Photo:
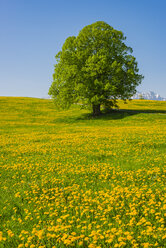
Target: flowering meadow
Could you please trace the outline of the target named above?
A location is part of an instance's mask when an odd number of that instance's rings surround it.
[[[166,106],[166,102],[139,100],[134,100],[125,104],[119,102],[120,110],[115,110],[108,114],[94,118],[88,115],[88,110],[80,110],[79,106],[75,105],[68,111],[56,111],[51,100],[30,98],[0,97],[0,240],[0,248],[49,248],[78,247],[82,248],[143,247],[166,247]]]

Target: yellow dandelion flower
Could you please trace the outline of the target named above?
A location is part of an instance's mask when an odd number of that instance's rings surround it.
[[[79,241],[78,245],[81,246],[83,245],[83,241]]]
[[[134,238],[130,235],[127,235],[126,239],[127,237],[127,240],[132,240]]]
[[[31,243],[30,248],[35,248],[35,246],[36,245],[32,244]]]
[[[151,245],[147,242],[145,243],[143,243],[143,247],[146,248],[150,247]]]
[[[17,248],[21,248],[24,247],[24,244],[19,244]]]

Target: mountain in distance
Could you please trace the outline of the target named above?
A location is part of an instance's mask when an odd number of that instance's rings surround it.
[[[133,99],[140,99],[151,100],[166,101],[166,98],[161,97],[160,95],[152,91],[147,92],[143,92],[137,91],[137,93],[130,98]],[[45,97],[42,98],[44,99],[51,99],[51,97],[49,96]]]
[[[137,91],[137,93],[131,98],[134,99],[140,99],[153,100],[166,101],[166,98],[161,97],[160,95],[152,91],[146,92],[141,92]]]

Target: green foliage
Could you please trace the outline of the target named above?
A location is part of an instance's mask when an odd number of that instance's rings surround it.
[[[77,37],[71,37],[67,38],[60,52],[56,56],[57,63],[55,66],[55,70],[53,76],[53,81],[48,93],[50,94],[55,101],[56,105],[62,108],[69,108],[72,103],[81,102],[85,106],[91,106],[95,112],[95,105],[98,109],[100,114],[100,105],[104,105],[106,107],[114,107],[118,98],[125,100],[130,98],[136,91],[136,87],[141,83],[143,76],[138,74],[138,69],[136,59],[131,55],[132,49],[125,45],[124,41],[126,38],[121,31],[116,30],[105,22],[99,21],[83,28],[80,32]]]

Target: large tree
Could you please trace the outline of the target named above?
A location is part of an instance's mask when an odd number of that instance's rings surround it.
[[[100,109],[101,105],[105,107],[115,107],[118,99],[128,100],[136,92],[136,88],[141,82],[143,76],[138,74],[138,69],[136,59],[132,55],[132,48],[128,47],[124,42],[126,38],[122,32],[116,30],[105,22],[99,21],[83,28],[79,33],[77,37],[73,36],[66,39],[61,51],[56,56],[57,62],[55,66],[52,85],[49,90],[49,93],[55,101],[56,105],[63,108],[68,108],[71,104],[79,102],[84,106],[91,106],[94,115],[99,115],[101,110]]]

